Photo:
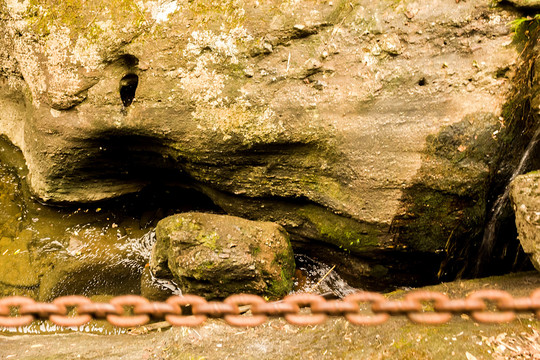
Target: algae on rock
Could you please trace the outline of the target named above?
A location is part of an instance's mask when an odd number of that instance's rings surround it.
[[[292,279],[295,267],[293,254],[288,235],[279,225],[267,222],[256,222],[230,216],[199,213],[184,213],[165,218],[158,223],[156,230],[156,242],[150,263],[150,270],[155,276],[172,278],[183,292],[196,294],[210,298],[223,298],[236,293],[254,293],[276,298],[282,297],[292,290]]]

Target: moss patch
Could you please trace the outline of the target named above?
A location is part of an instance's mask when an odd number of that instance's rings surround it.
[[[146,21],[144,14],[141,9],[134,0],[118,0],[104,1],[100,0],[96,1],[88,2],[80,0],[68,0],[59,2],[52,0],[31,0],[26,15],[27,20],[32,27],[35,33],[41,36],[48,36],[54,28],[67,27],[70,29],[70,35],[73,39],[80,35],[92,40],[99,38],[104,32],[103,28],[99,24],[100,22],[111,21],[117,26],[129,24],[136,27],[142,26]]]
[[[360,252],[369,250],[378,247],[380,231],[375,225],[360,222],[334,214],[327,210],[314,205],[309,205],[301,208],[298,212],[299,215],[305,218],[313,224],[320,236],[321,240],[353,252]]]

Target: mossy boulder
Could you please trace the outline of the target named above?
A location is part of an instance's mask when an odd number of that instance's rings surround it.
[[[268,222],[256,222],[230,216],[191,212],[170,216],[159,222],[156,228],[156,241],[150,263],[150,269],[156,277],[172,277],[184,293],[191,293],[211,298],[222,298],[235,293],[254,293],[276,298],[283,296],[292,290],[292,279],[295,267],[294,258],[288,235],[281,226]]]
[[[536,269],[540,271],[540,172],[536,171],[523,175],[518,176],[512,181],[510,194],[515,213],[519,239],[524,251],[529,254],[531,260]]]

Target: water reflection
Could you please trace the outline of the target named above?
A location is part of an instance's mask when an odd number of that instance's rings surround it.
[[[196,191],[179,187],[167,187],[162,184],[151,186],[145,191],[104,202],[74,206],[53,206],[41,203],[33,197],[26,183],[27,170],[21,153],[8,142],[0,138],[0,296],[19,295],[30,296],[41,301],[48,301],[57,296],[76,294],[88,296],[139,293],[142,273],[149,259],[152,246],[155,241],[153,230],[159,220],[175,213],[197,210],[206,211],[219,211],[211,201]]]
[[[123,334],[128,333],[129,329],[115,327],[103,320],[93,320],[87,324],[76,327],[60,327],[48,321],[36,321],[29,325],[28,326],[12,328],[4,328],[0,327],[0,334],[5,335],[40,334],[38,335],[57,334],[76,332],[82,332],[94,334],[109,335]]]

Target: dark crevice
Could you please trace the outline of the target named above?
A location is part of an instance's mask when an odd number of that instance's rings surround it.
[[[120,80],[120,84],[119,89],[121,99],[124,107],[127,107],[131,105],[134,99],[139,80],[138,75],[130,73],[126,75]]]

